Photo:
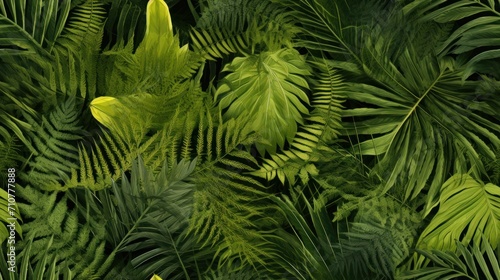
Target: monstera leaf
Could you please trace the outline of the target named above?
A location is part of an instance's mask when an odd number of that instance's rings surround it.
[[[295,49],[282,49],[274,52],[266,52],[245,57],[238,57],[225,67],[224,71],[233,72],[226,76],[223,82],[217,90],[215,98],[220,100],[219,106],[223,109],[228,108],[223,117],[227,119],[235,118],[243,114],[249,116],[250,121],[249,125],[252,129],[260,134],[265,141],[256,146],[262,155],[266,150],[271,153],[276,153],[276,145],[283,147],[286,140],[291,141],[297,132],[297,123],[303,123],[303,116],[308,114],[308,110],[305,105],[310,102],[304,89],[308,89],[308,84],[304,77],[310,75],[310,69],[301,55]]]

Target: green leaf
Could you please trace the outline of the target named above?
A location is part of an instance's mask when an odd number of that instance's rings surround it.
[[[473,179],[470,175],[456,174],[445,182],[441,189],[440,205],[439,210],[425,230],[421,234],[417,247],[423,249],[456,250],[455,239],[466,245],[473,241],[476,244],[481,245],[482,234],[494,249],[500,244],[500,187],[490,183],[484,184]]]
[[[434,265],[421,268],[415,267],[414,269],[406,271],[399,276],[398,279],[417,279],[421,280],[426,279],[430,280],[439,279],[484,279],[489,280],[500,279],[499,259],[500,255],[498,252],[495,254],[488,240],[483,239],[481,247],[475,243],[471,246],[467,247],[456,240],[457,253],[443,250],[435,250],[429,251],[416,249],[420,255],[432,261]]]
[[[348,100],[370,104],[366,106],[359,106],[343,111],[345,133],[363,140],[354,145],[354,151],[364,155],[378,156],[378,161],[370,174],[381,179],[384,186],[383,191],[393,191],[403,193],[403,199],[413,200],[424,190],[428,190],[427,197],[426,214],[436,205],[440,187],[446,179],[446,173],[467,173],[471,168],[475,175],[486,174],[481,157],[494,159],[494,147],[500,147],[500,127],[495,120],[495,113],[486,110],[487,105],[473,107],[478,82],[461,82],[462,72],[455,62],[431,56],[419,57],[414,48],[406,49],[394,63],[388,58],[386,53],[375,44],[366,48],[366,62],[364,67],[369,77],[377,81],[379,85],[373,85],[362,83],[350,83],[345,93]],[[500,105],[493,94],[485,95],[489,104]],[[398,190],[392,190],[397,186]]]
[[[135,52],[135,56],[140,64],[141,70],[139,76],[145,79],[156,77],[171,79],[177,76],[189,76],[192,72],[193,66],[197,66],[197,64],[190,63],[190,52],[187,44],[179,48],[179,40],[178,36],[174,36],[171,18],[168,6],[163,0],[149,0],[146,11],[146,33],[141,43]]]
[[[291,142],[297,131],[297,123],[303,123],[303,116],[309,113],[305,105],[309,103],[309,99],[305,91],[309,86],[304,77],[310,75],[310,69],[303,58],[295,49],[283,49],[275,52],[264,52],[258,55],[236,58],[223,69],[232,72],[224,78],[215,95],[221,110],[227,109],[223,116],[227,119],[236,118],[241,115],[248,115],[250,123],[248,125],[262,136],[269,144],[258,144],[257,147],[260,153],[264,154],[265,150],[271,153],[276,153],[276,145],[283,147],[286,140]]]

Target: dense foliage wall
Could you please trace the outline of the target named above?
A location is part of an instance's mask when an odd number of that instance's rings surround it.
[[[155,274],[164,279],[384,279],[500,279],[500,0],[437,1],[433,0],[359,1],[327,0],[0,0],[0,175],[2,187],[0,194],[0,238],[2,255],[0,279],[151,279]]]

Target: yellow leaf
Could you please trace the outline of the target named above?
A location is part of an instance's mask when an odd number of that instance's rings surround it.
[[[102,96],[94,99],[90,104],[91,112],[95,119],[108,128],[114,127],[114,124],[119,116],[125,113],[124,109],[126,109],[122,105],[119,100],[113,97],[106,96]]]
[[[146,13],[147,18],[146,19],[146,37],[152,33],[159,34],[165,33],[164,30],[168,30],[171,35],[172,33],[172,25],[171,18],[167,4],[162,0],[150,0],[148,3]]]
[[[162,278],[155,274],[154,274],[152,278],[149,280],[162,280]]]

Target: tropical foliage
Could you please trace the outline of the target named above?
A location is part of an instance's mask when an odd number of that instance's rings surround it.
[[[0,279],[459,279],[499,279],[500,263],[500,47],[500,0],[390,0],[370,1],[320,0],[0,0],[0,162],[2,186],[0,193],[0,255]]]

